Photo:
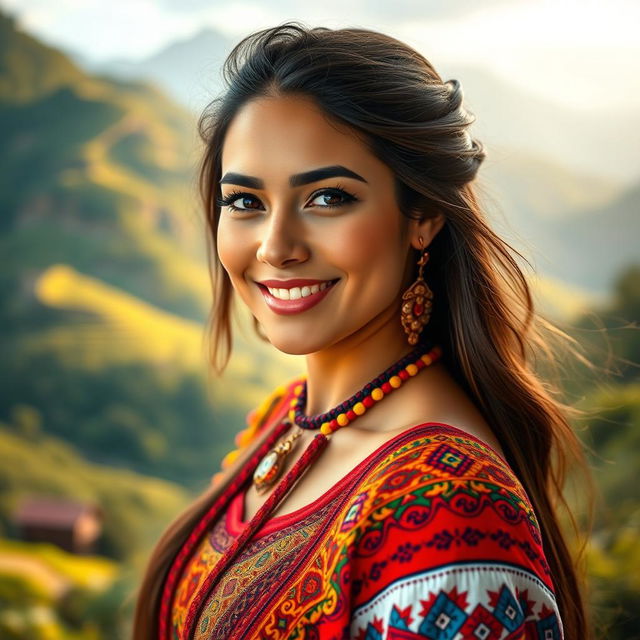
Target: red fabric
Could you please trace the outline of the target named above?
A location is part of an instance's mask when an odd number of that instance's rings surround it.
[[[326,494],[298,511],[271,519],[257,528],[215,580],[210,579],[250,525],[242,520],[243,494],[268,443],[250,460],[226,493],[200,522],[182,564],[175,563],[172,587],[165,590],[166,628],[161,640],[244,638],[357,638],[362,640],[422,638],[457,640],[464,638],[562,638],[562,626],[554,599],[553,582],[544,554],[538,523],[524,490],[504,459],[482,442],[449,424],[427,423],[410,428],[378,448]],[[278,430],[278,415],[263,428]]]
[[[291,525],[295,524],[306,517],[312,514],[318,509],[334,499],[349,483],[350,479],[357,469],[344,477],[326,493],[307,505],[290,513],[277,516],[268,520],[253,536],[253,540],[278,532]],[[226,515],[226,527],[230,535],[237,537],[249,523],[245,519],[245,491],[239,491],[232,500]]]

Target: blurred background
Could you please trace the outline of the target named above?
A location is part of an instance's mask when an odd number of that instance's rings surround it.
[[[640,6],[637,2],[453,1],[340,2],[325,0],[316,7],[286,0],[267,2],[208,0],[0,0],[0,316],[2,322],[0,412],[0,638],[21,639],[127,639],[134,591],[151,547],[170,520],[207,485],[251,410],[274,388],[305,370],[303,359],[280,354],[253,336],[245,313],[239,308],[233,356],[223,378],[210,376],[202,335],[211,300],[205,250],[205,231],[196,190],[195,169],[201,149],[195,126],[200,111],[222,90],[221,64],[232,46],[251,31],[295,19],[311,26],[358,26],[386,32],[414,46],[431,61],[442,77],[461,80],[467,108],[478,117],[470,132],[484,143],[489,154],[477,178],[481,196],[495,228],[530,261],[529,273],[539,310],[568,331],[605,373],[596,375],[575,362],[562,382],[567,401],[594,414],[575,425],[586,446],[600,495],[588,553],[593,605],[609,639],[639,638],[640,580],[640,491],[636,480],[640,459],[640,340],[636,328],[640,313],[640,39]]]

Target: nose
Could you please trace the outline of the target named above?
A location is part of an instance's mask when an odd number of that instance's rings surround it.
[[[261,230],[261,241],[255,255],[259,261],[277,268],[283,267],[291,263],[302,262],[308,259],[309,251],[298,222],[289,217],[274,212]]]

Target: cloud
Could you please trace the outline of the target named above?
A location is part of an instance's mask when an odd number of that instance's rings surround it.
[[[397,0],[393,2],[386,0],[353,0],[347,7],[343,0],[324,0],[319,6],[303,5],[297,0],[277,0],[266,3],[260,3],[260,7],[267,13],[292,16],[301,15],[326,14],[330,18],[339,18],[345,15],[345,11],[352,15],[357,14],[369,21],[419,19],[451,19],[476,11],[479,7],[486,8],[506,4],[512,4],[515,0],[483,0],[481,4],[476,0]],[[236,3],[227,1],[195,0],[157,0],[158,4],[175,13],[197,13],[213,11]]]
[[[3,5],[9,8],[26,30],[52,45],[74,50],[95,61],[125,58],[134,61],[146,58],[175,42],[193,37],[204,28],[213,28],[233,42],[256,30],[294,20],[308,26],[359,27],[381,31],[406,42],[420,51],[443,73],[450,64],[457,63],[478,65],[567,103],[593,106],[629,102],[637,103],[640,90],[640,46],[635,25],[640,24],[640,4],[635,0],[466,0],[354,0],[324,0],[314,4],[290,0],[259,1],[211,0],[0,0]]]

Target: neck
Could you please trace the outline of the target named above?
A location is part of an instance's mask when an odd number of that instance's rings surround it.
[[[393,307],[386,310],[357,332],[327,348],[306,356],[307,372],[307,399],[305,413],[311,415],[327,412],[350,397],[391,365],[414,349],[408,342],[399,321],[397,309]]]

